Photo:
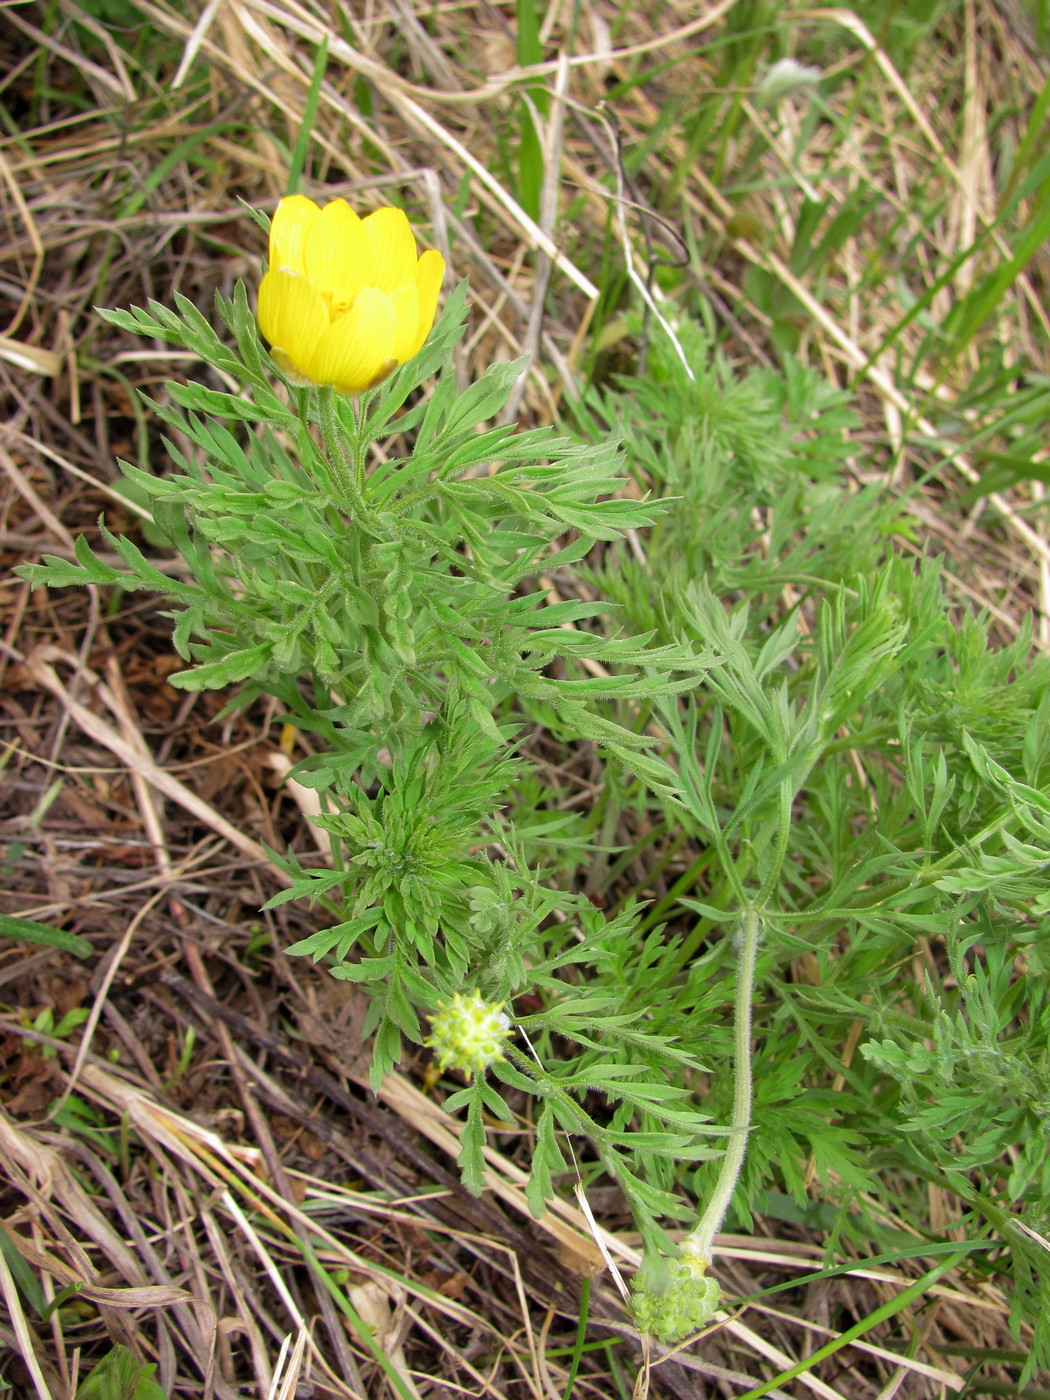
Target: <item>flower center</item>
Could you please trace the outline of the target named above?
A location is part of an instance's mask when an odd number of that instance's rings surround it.
[[[347,300],[337,300],[333,291],[321,290],[321,295],[326,305],[331,323],[337,320],[351,309],[355,299]]]

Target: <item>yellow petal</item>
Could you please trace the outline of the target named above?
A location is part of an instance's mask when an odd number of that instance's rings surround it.
[[[414,355],[418,348],[416,341],[419,317],[419,299],[415,284],[410,284],[391,293],[391,300],[394,306],[396,324],[392,355],[399,363],[403,363]]]
[[[398,208],[386,207],[372,212],[362,221],[371,251],[371,272],[367,283],[385,292],[392,292],[414,281],[417,256],[415,240],[405,213]]]
[[[397,319],[392,297],[368,286],[358,296],[351,310],[331,322],[317,341],[309,367],[303,366],[309,377],[319,384],[332,384],[343,393],[359,393],[371,386],[392,359],[397,325]]]
[[[317,387],[311,379],[302,372],[283,350],[273,347],[270,352],[273,360],[285,378],[295,387],[306,388]]]
[[[330,297],[333,312],[341,308],[349,308],[366,282],[369,268],[369,247],[361,221],[345,200],[339,199],[324,206],[305,239],[305,271],[321,292]]]
[[[328,325],[329,317],[324,301],[313,285],[305,276],[281,270],[271,270],[266,273],[260,285],[258,297],[258,322],[261,333],[273,347],[277,361],[284,367],[288,362],[308,378],[312,378],[309,368],[318,341]]]
[[[310,229],[319,217],[321,211],[313,201],[301,195],[294,195],[281,199],[271,223],[269,246],[269,265],[272,270],[284,270],[300,273],[304,272],[303,251],[305,241]]]
[[[438,297],[441,289],[445,268],[444,257],[437,250],[427,250],[420,257],[416,271],[415,282],[418,298],[418,317],[414,339],[410,343],[406,359],[418,353],[427,338],[434,323]]]

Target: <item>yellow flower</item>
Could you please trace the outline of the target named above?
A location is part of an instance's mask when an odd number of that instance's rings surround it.
[[[420,350],[432,326],[445,266],[441,253],[431,249],[419,256],[407,217],[401,209],[383,207],[361,219],[342,198],[320,207],[301,194],[281,199],[270,227],[269,268],[258,290],[258,324],[278,366],[296,382],[329,385],[346,394],[357,394],[375,385]]]

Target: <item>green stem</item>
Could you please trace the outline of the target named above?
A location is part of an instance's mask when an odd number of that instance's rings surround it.
[[[350,401],[355,424],[355,432],[352,449],[353,453],[353,471],[355,486],[359,495],[363,498],[365,487],[368,439],[367,430],[367,415],[371,394]]]
[[[730,1135],[715,1189],[697,1225],[682,1244],[686,1252],[706,1263],[711,1262],[714,1239],[724,1222],[743,1166],[751,1123],[752,1085],[751,1049],[752,1003],[761,915],[756,906],[747,908],[743,918],[734,1011],[734,1101]]]
[[[318,410],[325,450],[333,475],[342,507],[352,518],[360,518],[363,501],[363,483],[359,486],[361,452],[359,448],[360,433],[355,434],[355,438],[348,441],[337,411],[332,387],[324,386],[317,389]]]
[[[746,902],[741,931],[734,1006],[734,1099],[730,1134],[715,1188],[699,1221],[682,1245],[683,1251],[706,1266],[711,1262],[715,1237],[721,1229],[729,1209],[744,1164],[751,1125],[753,1074],[751,1053],[752,1007],[762,911],[773,896],[785,861],[790,832],[793,791],[788,781],[781,784],[775,849],[769,872],[763,884],[757,903]]]
[[[818,928],[840,921],[846,915],[890,901],[906,889],[934,883],[966,857],[956,848],[905,879],[864,892],[850,910],[820,909],[816,912],[781,915],[766,910],[774,898],[787,858],[792,820],[792,803],[802,781],[796,766],[793,779],[780,782],[775,829],[768,847],[769,861],[757,895],[744,893],[744,883],[750,883],[730,857],[725,826],[718,822],[713,805],[699,814],[725,874],[737,897],[742,914],[734,1004],[734,1095],[730,1131],[715,1187],[692,1231],[681,1243],[682,1262],[696,1263],[696,1276],[704,1272],[713,1259],[715,1237],[724,1226],[746,1159],[753,1101],[752,1022],[759,936],[763,920],[815,921]],[[962,1199],[981,1210],[1002,1233],[1009,1231],[1010,1241],[1020,1243],[1017,1223],[963,1184],[952,1184]],[[978,848],[1016,820],[1015,812],[1003,811],[966,844],[969,849]],[[664,903],[679,897],[700,872],[694,868],[682,877]],[[746,1400],[767,1394],[771,1386],[795,1375],[803,1366],[750,1393]],[[646,927],[658,922],[664,911],[662,903],[651,914]],[[790,754],[774,753],[778,766],[786,766]],[[922,1022],[907,1017],[908,1025],[923,1030]],[[818,755],[812,754],[806,766],[807,774]],[[916,1289],[934,1277],[930,1274]]]
[[[332,469],[325,453],[320,450],[315,440],[310,415],[310,403],[313,390],[305,386],[294,389],[299,426],[296,435],[300,465],[313,483],[323,489],[328,496],[336,499],[339,494],[338,484],[333,481]]]

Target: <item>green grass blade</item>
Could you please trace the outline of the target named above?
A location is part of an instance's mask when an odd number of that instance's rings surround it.
[[[47,1306],[47,1301],[36,1277],[11,1239],[5,1226],[0,1223],[0,1251],[7,1263],[18,1290],[39,1317],[44,1316]]]
[[[588,1321],[590,1288],[590,1280],[585,1277],[581,1281],[580,1309],[576,1336],[570,1363],[569,1372],[562,1400],[571,1400],[585,1341]]]
[[[544,154],[538,118],[549,113],[549,95],[543,84],[533,84],[520,97],[518,161],[519,194],[522,205],[533,219],[539,219],[540,202],[544,179]],[[542,62],[543,51],[538,10],[531,0],[517,0],[517,34],[516,55],[519,65],[525,66]]]
[[[316,118],[322,84],[327,66],[328,54],[328,37],[326,34],[318,47],[314,68],[304,107],[303,116],[295,146],[291,157],[285,194],[290,195],[298,192],[305,166],[308,148]]]
[[[517,16],[517,36],[516,55],[519,65],[525,66],[542,62],[543,53],[538,12],[531,0],[517,0],[516,6]]]
[[[960,348],[968,344],[972,337],[1001,304],[1007,291],[1050,238],[1050,199],[1044,189],[1038,216],[1023,233],[1011,258],[998,265],[965,300],[960,302],[949,317],[945,329]]]
[[[46,945],[64,951],[81,958],[89,956],[92,951],[92,946],[88,940],[63,930],[11,915],[0,914],[0,937],[15,939]]]
[[[804,1373],[811,1371],[815,1365],[831,1356],[881,1323],[886,1321],[923,1296],[946,1274],[950,1272],[962,1261],[967,1251],[958,1249],[943,1263],[930,1270],[886,1304],[795,1365],[763,1384],[745,1393],[738,1400],[758,1400]]]

